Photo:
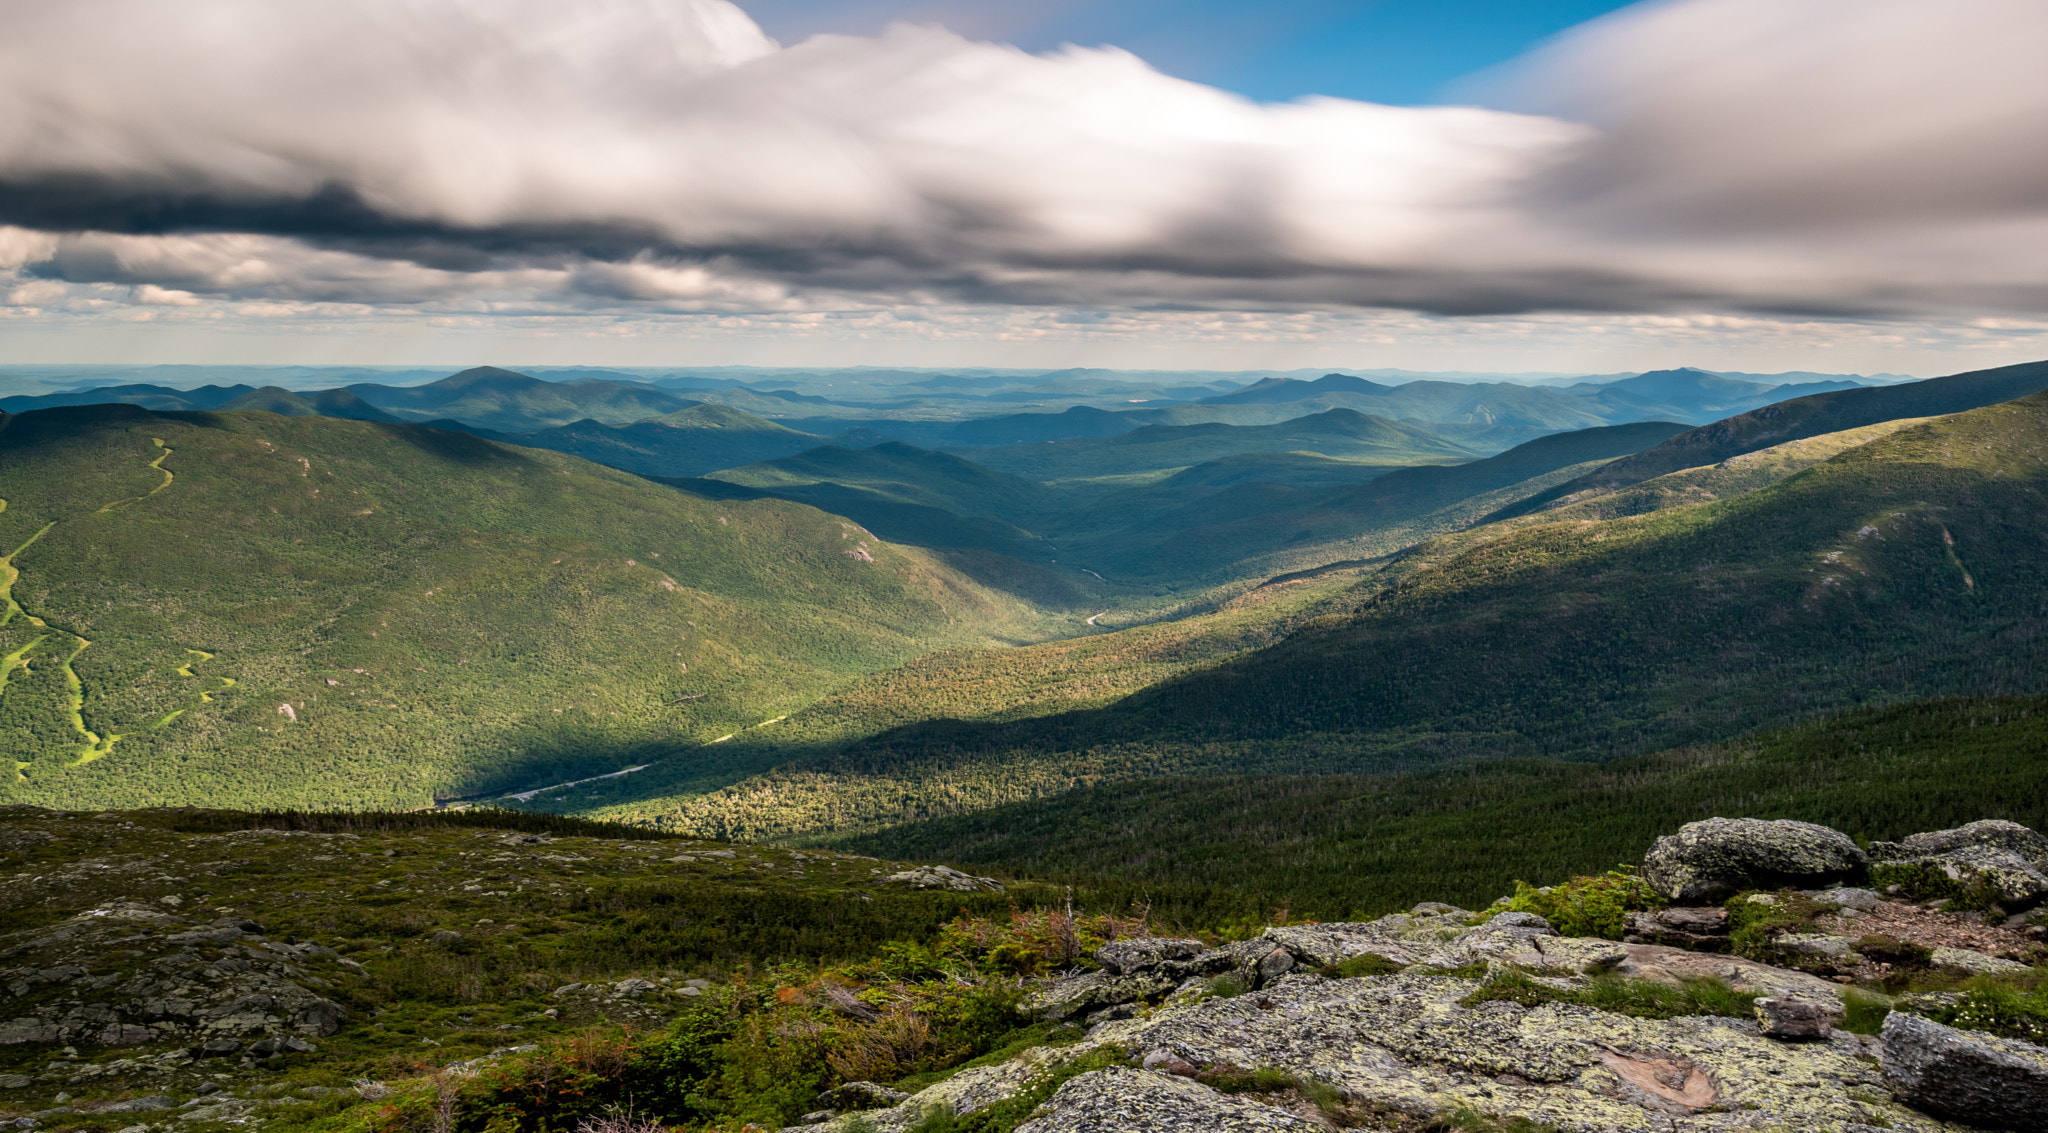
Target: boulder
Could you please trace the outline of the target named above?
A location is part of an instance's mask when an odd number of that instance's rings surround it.
[[[1814,887],[1856,876],[1867,864],[1866,854],[1846,835],[1824,826],[1799,821],[1713,818],[1684,825],[1676,834],[1658,838],[1644,858],[1641,876],[1658,892],[1677,902],[1706,903],[1745,888]]]
[[[1656,944],[1707,952],[1723,952],[1729,947],[1728,913],[1719,906],[1694,907],[1674,906],[1659,910],[1627,914],[1624,940],[1628,943]]]
[[[1055,1020],[1087,1015],[1101,1010],[1160,998],[1170,993],[1180,984],[1182,977],[1162,972],[1140,970],[1127,975],[1098,971],[1062,977],[1042,986],[1027,996],[1020,1009],[1025,1013]]]
[[[1909,835],[1898,844],[1906,851],[1900,856],[1936,856],[1967,847],[1985,847],[2013,852],[2028,860],[2037,870],[2048,871],[2048,838],[2018,823],[1996,819],[1976,821],[1957,828]]]
[[[1881,1068],[1885,1082],[1897,1098],[1928,1113],[1980,1125],[2031,1133],[2048,1130],[2048,1048],[1978,1032],[1957,1030],[1907,1012],[1895,1011],[1884,1021]]]
[[[1754,1006],[1760,1032],[1767,1037],[1789,1040],[1825,1039],[1830,1033],[1832,1023],[1842,1016],[1839,1002],[1787,997],[1765,997],[1757,1000]]]
[[[831,1110],[854,1111],[884,1108],[896,1105],[912,1095],[868,1081],[851,1081],[823,1092],[816,1098],[816,1104]]]

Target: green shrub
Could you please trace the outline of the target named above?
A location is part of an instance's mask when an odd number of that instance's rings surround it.
[[[1545,918],[1565,936],[1622,939],[1627,913],[1657,909],[1669,902],[1635,874],[1635,867],[1625,864],[1598,876],[1577,876],[1557,886],[1537,888],[1517,879],[1513,896],[1486,912],[1529,911]]]
[[[1900,895],[1916,901],[1950,900],[1952,908],[1989,912],[1999,907],[1997,894],[1987,878],[1973,874],[1963,879],[1951,878],[1942,866],[1931,862],[1877,863],[1870,870],[1873,883],[1881,889],[1899,885]]]
[[[1327,969],[1325,974],[1339,978],[1354,978],[1395,974],[1403,969],[1404,965],[1375,954],[1368,953],[1347,959]]]
[[[1858,1034],[1876,1034],[1880,1032],[1884,1021],[1891,1011],[1891,999],[1851,987],[1843,990],[1844,1017],[1836,1028]]]
[[[1728,900],[1724,906],[1728,913],[1731,951],[1740,956],[1762,962],[1781,964],[1787,961],[1777,953],[1773,942],[1777,936],[1805,928],[1828,908],[1795,892],[1762,893],[1755,891],[1745,891]],[[1770,898],[1767,902],[1751,901],[1753,895]]]
[[[1956,1028],[1980,1031],[2037,1044],[2048,1044],[2048,985],[2039,986],[2031,991],[2023,991],[1988,981],[1976,981],[1957,1004],[1929,1014],[1937,1021]]]

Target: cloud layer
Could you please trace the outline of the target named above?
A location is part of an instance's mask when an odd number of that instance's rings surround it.
[[[1896,313],[2039,310],[2048,298],[2048,159],[2032,142],[2048,118],[2048,88],[2034,65],[2048,50],[2048,8],[2029,0],[1685,0],[1626,9],[1531,58],[1503,81],[1501,97],[1524,111],[1385,107],[1331,99],[1267,106],[1159,74],[1123,51],[1069,49],[1041,57],[927,28],[899,27],[878,38],[823,36],[784,49],[724,0],[370,0],[314,6],[258,0],[0,0],[0,266],[11,294],[48,305],[61,285],[127,287],[138,304],[242,299],[534,309],[800,310],[822,304],[974,303],[1209,308],[1360,306],[1443,312],[1727,310]]]

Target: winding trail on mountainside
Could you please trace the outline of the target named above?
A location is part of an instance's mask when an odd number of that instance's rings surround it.
[[[77,645],[58,663],[65,681],[66,716],[82,742],[77,757],[68,765],[76,767],[106,756],[122,738],[163,728],[188,711],[187,707],[176,709],[151,723],[124,731],[109,730],[104,736],[90,728],[85,719],[85,687],[74,665],[77,659],[93,642],[74,632],[47,625],[46,621],[30,613],[13,597],[13,589],[21,574],[13,560],[59,523],[53,519],[0,560],[0,628],[10,624],[17,615],[33,626],[72,637]],[[151,443],[161,451],[147,466],[164,476],[162,482],[143,495],[116,500],[97,509],[99,514],[151,497],[170,487],[176,477],[161,465],[174,452],[161,438],[151,437]],[[45,632],[0,660],[0,695],[4,695],[13,673],[29,669],[29,652],[52,635]],[[15,761],[17,780],[24,780],[31,762]],[[192,661],[175,670],[180,676],[193,677]],[[214,654],[198,650],[186,651],[210,661]],[[223,676],[222,691],[236,682]],[[200,701],[211,701],[210,693],[200,692]],[[0,513],[6,509],[7,501],[0,498]]]

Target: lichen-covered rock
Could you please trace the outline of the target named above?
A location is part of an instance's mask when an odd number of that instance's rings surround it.
[[[1658,838],[1644,858],[1641,876],[1658,892],[1675,901],[1698,903],[1711,901],[1744,888],[1810,887],[1853,877],[1867,864],[1866,854],[1847,835],[1823,826],[1799,821],[1713,818],[1684,825],[1676,834]]]
[[[973,876],[944,865],[922,867],[876,878],[875,885],[898,885],[916,889],[939,889],[964,892],[980,891],[1001,892],[1005,888],[993,878]]]
[[[1883,1030],[1882,1068],[1885,1082],[1897,1097],[1926,1112],[1989,1127],[2023,1131],[2048,1130],[2048,1049],[2015,1040],[1950,1028],[1913,1014],[1896,1011],[1887,1017]]]
[[[50,926],[0,937],[0,979],[13,1017],[0,1021],[0,1044],[49,1043],[131,1046],[177,1043],[202,1056],[235,1053],[265,1054],[311,1047],[302,1038],[332,1035],[348,1017],[343,1006],[314,989],[354,980],[357,970],[330,948],[310,942],[287,944],[266,939],[258,923],[231,916],[200,925],[140,902],[112,901]]]
[[[1236,965],[1236,958],[1227,951],[1211,949],[1198,940],[1188,939],[1139,937],[1122,939],[1105,944],[1094,953],[1095,961],[1112,974],[1124,975],[1148,972],[1172,976],[1177,980],[1225,972]]]
[[[2030,908],[2048,898],[2048,876],[2029,859],[2017,851],[1988,845],[1969,844],[1952,847],[1935,854],[1890,858],[1873,866],[1873,875],[1881,882],[1894,878],[1904,879],[1915,869],[1939,870],[1943,876],[1965,888],[1988,890],[2001,906],[2014,910]]]
[[[1937,856],[1967,847],[1978,846],[2013,852],[2028,860],[2036,869],[2048,871],[2048,838],[2018,823],[1995,819],[1977,821],[1958,828],[1909,835],[1900,844],[1906,852],[1902,856]]]
[[[1054,1020],[1083,1016],[1106,1008],[1148,1001],[1166,996],[1179,985],[1183,977],[1170,973],[1140,969],[1124,976],[1103,970],[1062,977],[1041,986],[1028,995],[1020,1008],[1022,1012]]]
[[[1232,1097],[1181,1077],[1142,1070],[1112,1068],[1077,1076],[1061,1086],[1041,1108],[1040,1115],[1018,1126],[1016,1133],[1308,1133],[1323,1133],[1326,1126],[1277,1108]]]
[[[1269,1067],[1322,1082],[1369,1106],[1425,1117],[1441,1117],[1462,1109],[1505,1121],[1519,1118],[1568,1130],[1674,1131],[1697,1133],[1763,1129],[1842,1129],[1870,1126],[1926,1132],[1951,1128],[1888,1100],[1860,1038],[1838,1032],[1820,1041],[1794,1044],[1767,1039],[1752,1021],[1720,1018],[1636,1019],[1562,1003],[1529,1008],[1495,1000],[1469,1009],[1459,1003],[1480,986],[1476,981],[1414,974],[1336,981],[1300,974],[1285,977],[1256,996],[1167,1005],[1147,1019],[1107,1023],[1089,1037],[1136,1050],[1166,1050],[1194,1066]]]
[[[877,1133],[903,1133],[926,1121],[933,1110],[944,1109],[957,1118],[970,1116],[1013,1097],[1027,1088],[1036,1079],[1067,1061],[1096,1050],[1095,1044],[1087,1043],[1069,1047],[1042,1047],[1030,1049],[1009,1062],[964,1070],[885,1109],[838,1115],[828,1121],[787,1128],[784,1133],[842,1133],[856,1120]]]
[[[1967,949],[1945,946],[1937,946],[1932,949],[1931,962],[1934,966],[1974,974],[2003,974],[2014,975],[2031,973],[2032,968],[2026,964]]]

